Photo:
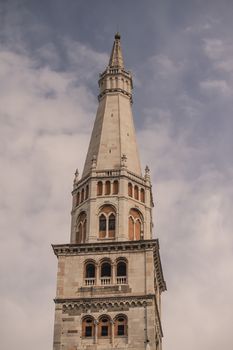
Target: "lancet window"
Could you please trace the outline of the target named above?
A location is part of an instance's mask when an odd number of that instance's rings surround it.
[[[87,184],[85,191],[85,199],[88,199],[89,195],[89,187]]]
[[[116,179],[113,183],[113,192],[114,196],[116,194],[118,194],[119,190],[119,183]]]
[[[99,238],[115,238],[116,224],[116,213],[114,207],[113,207],[109,205],[106,205],[102,207],[99,214]]]
[[[76,196],[76,206],[78,206],[80,202],[80,192],[78,192]]]
[[[81,191],[81,202],[85,201],[84,200],[84,187]]]
[[[101,196],[103,193],[103,185],[102,181],[98,181],[97,186],[97,196]]]
[[[134,197],[137,201],[139,198],[139,192],[138,187],[136,184],[134,187]]]
[[[105,195],[110,195],[111,191],[111,182],[110,181],[106,181],[105,184]]]
[[[79,243],[84,243],[86,240],[86,233],[87,221],[87,217],[85,212],[81,212],[78,217],[77,221],[76,238],[76,242]]]
[[[131,183],[128,183],[128,193],[129,197],[133,197],[133,188]]]
[[[143,233],[143,218],[141,213],[136,209],[131,209],[129,213],[128,224],[129,240],[138,240],[142,239]]]
[[[140,198],[141,202],[145,203],[145,192],[143,188],[141,188],[140,193]]]

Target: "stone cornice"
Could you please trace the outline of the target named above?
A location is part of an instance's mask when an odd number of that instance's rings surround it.
[[[87,175],[79,180],[74,188],[71,193],[73,194],[79,190],[82,186],[86,185],[88,181],[92,180],[110,179],[125,178],[129,179],[129,180],[133,181],[139,185],[143,186],[147,188],[151,189],[151,183],[147,181],[144,177],[139,176],[130,171],[124,169],[123,172],[121,169],[117,170],[113,169],[109,169],[111,170],[96,171],[92,173],[87,174]]]
[[[122,241],[100,242],[96,242],[77,244],[60,244],[52,245],[54,252],[56,256],[63,255],[76,255],[90,252],[91,253],[101,252],[106,252],[115,251],[113,252],[122,251],[133,251],[153,249],[159,249],[158,239],[154,239],[152,240],[128,241]]]
[[[57,257],[60,256],[71,256],[80,255],[88,253],[94,254],[98,253],[109,252],[122,252],[120,251],[129,252],[133,252],[149,250],[153,250],[154,260],[155,267],[159,285],[159,288],[161,292],[166,290],[166,283],[164,279],[163,274],[159,251],[159,242],[157,238],[152,240],[130,241],[123,241],[99,242],[76,244],[60,244],[52,245],[54,253]]]

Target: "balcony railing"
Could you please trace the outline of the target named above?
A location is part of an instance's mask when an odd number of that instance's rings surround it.
[[[87,286],[91,286],[95,284],[95,278],[86,278],[85,281],[85,285]]]
[[[111,284],[111,277],[101,277],[101,285],[107,285]]]
[[[125,276],[120,276],[122,277],[117,277],[117,284],[127,284],[127,277]]]

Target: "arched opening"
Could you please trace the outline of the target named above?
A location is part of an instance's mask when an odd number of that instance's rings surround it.
[[[106,231],[107,227],[106,222],[107,224],[106,219],[106,218],[104,214],[101,214],[99,218],[99,237],[101,238],[105,238],[106,236]]]
[[[108,262],[103,262],[101,265],[101,284],[104,285],[111,284],[112,268],[110,263]]]
[[[115,322],[115,336],[127,336],[127,317],[124,315],[120,315],[116,317]]]
[[[113,183],[113,193],[114,195],[118,194],[119,190],[119,183],[116,179]]]
[[[111,326],[109,317],[105,316],[102,316],[99,320],[98,333],[99,337],[110,337],[111,335]]]
[[[93,285],[95,284],[96,270],[95,264],[91,262],[90,262],[86,264],[85,269],[85,284],[88,286]]]
[[[111,191],[111,185],[110,181],[106,181],[105,184],[105,195],[110,195]]]
[[[85,199],[88,199],[89,195],[89,187],[87,184],[85,194]]]
[[[86,240],[86,231],[87,221],[87,217],[85,212],[81,212],[78,217],[77,220],[77,224],[76,239],[76,243],[84,243]]]
[[[115,236],[115,216],[113,213],[109,215],[108,220],[108,234],[110,238],[114,238]]]
[[[81,202],[85,201],[84,200],[84,187],[81,191]]]
[[[102,181],[98,181],[97,186],[97,196],[101,196],[103,193],[103,185]]]
[[[129,240],[139,240],[143,238],[143,227],[142,222],[143,224],[143,218],[141,213],[136,209],[131,209],[129,215],[128,222],[129,230],[128,235],[129,233]]]
[[[145,193],[144,189],[141,189],[140,192],[140,198],[141,202],[145,203]]]
[[[99,214],[99,238],[109,238],[113,239],[115,238],[116,228],[116,214],[115,209],[113,206],[109,205],[106,205],[102,207]]]
[[[102,263],[101,268],[101,277],[111,277],[111,264],[107,262],[103,262],[105,263]]]
[[[80,202],[80,193],[78,192],[76,196],[76,206],[78,206]]]
[[[138,187],[136,184],[134,187],[134,197],[137,201],[139,198],[139,192]]]
[[[119,263],[118,261],[117,268],[117,275],[118,277],[122,276],[126,276],[126,263],[122,261],[120,261]]]
[[[136,219],[135,226],[135,240],[140,240],[141,238],[141,223],[139,219]]]
[[[82,241],[82,226],[81,222],[78,226],[78,228],[76,236],[76,240],[79,245]]]
[[[85,337],[94,337],[94,322],[93,318],[88,316],[89,317],[84,318],[82,322],[82,336]]]
[[[130,183],[128,183],[128,194],[131,198],[133,195],[133,191],[132,184]]]
[[[126,284],[127,282],[127,265],[125,261],[119,261],[117,264],[117,284]]]
[[[129,234],[129,240],[134,240],[134,220],[130,215],[129,220],[128,226]]]
[[[95,265],[92,263],[88,263],[86,266],[86,278],[95,278]]]

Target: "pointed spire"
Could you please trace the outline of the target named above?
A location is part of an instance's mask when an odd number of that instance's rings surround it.
[[[109,65],[112,69],[112,67],[119,68],[124,68],[124,65],[122,52],[120,42],[120,40],[121,37],[118,31],[115,35],[115,38],[111,54],[109,62]]]

